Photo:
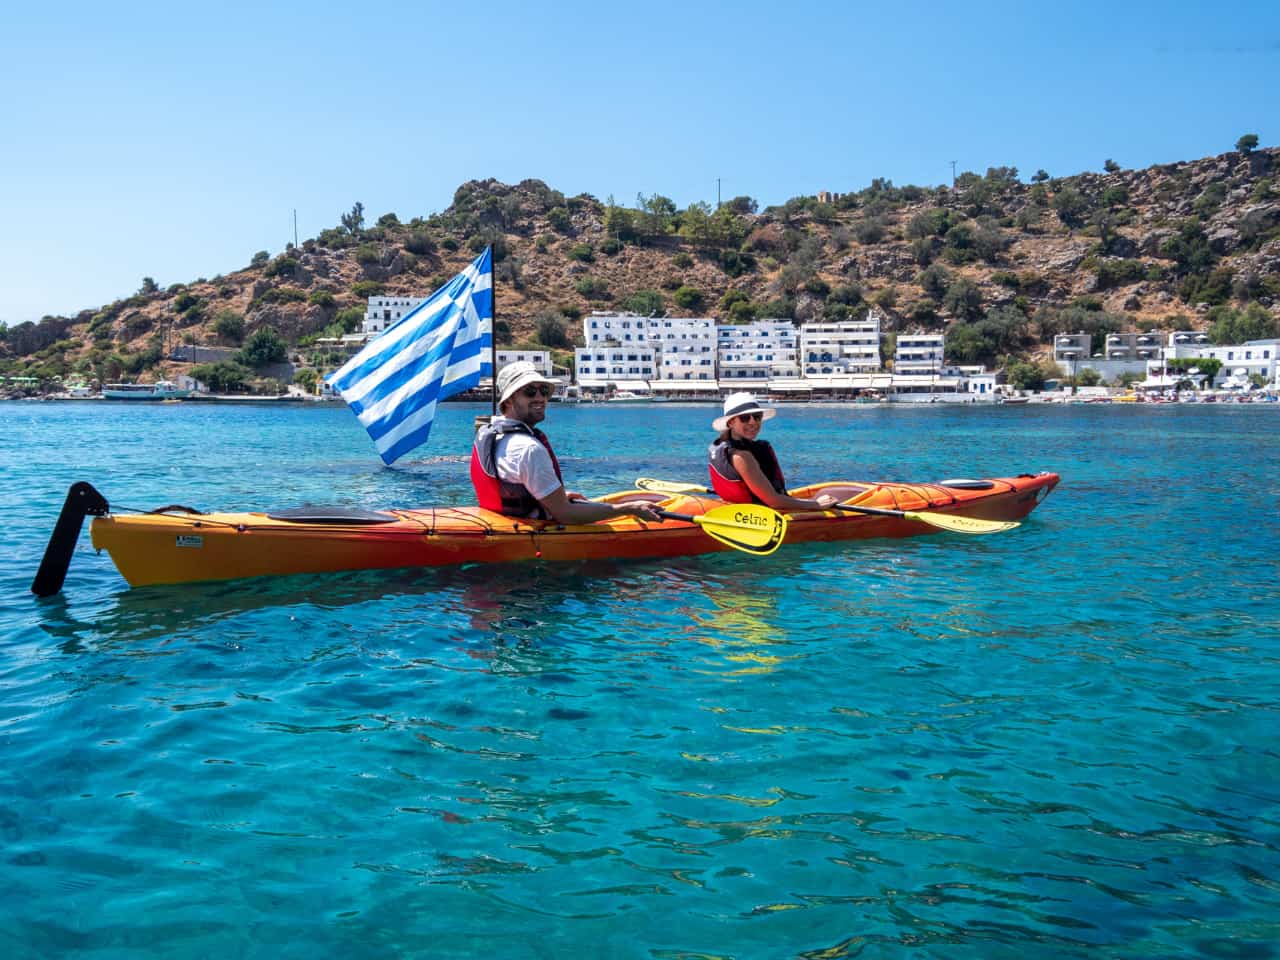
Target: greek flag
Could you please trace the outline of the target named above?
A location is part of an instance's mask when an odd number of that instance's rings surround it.
[[[349,360],[343,367],[326,377],[326,381],[340,393],[372,437],[383,461],[389,465],[411,450],[427,441],[438,401],[478,385],[482,377],[492,376],[491,356],[493,301],[491,248],[487,248],[466,269]]]

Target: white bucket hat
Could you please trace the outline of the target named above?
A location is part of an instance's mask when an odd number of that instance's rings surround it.
[[[728,428],[729,421],[733,418],[750,412],[761,412],[765,421],[776,417],[776,411],[761,404],[753,394],[742,392],[732,394],[725,399],[723,409],[723,415],[712,422],[713,429],[717,431],[723,431]]]
[[[561,381],[543,375],[531,361],[516,361],[502,368],[497,375],[496,385],[499,406],[520,390],[531,384],[543,383],[554,387]]]

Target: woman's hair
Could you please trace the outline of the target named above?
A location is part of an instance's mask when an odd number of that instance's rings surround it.
[[[726,427],[726,429],[720,432],[717,439],[717,442],[726,442],[730,440],[732,436],[732,431],[730,427]]]

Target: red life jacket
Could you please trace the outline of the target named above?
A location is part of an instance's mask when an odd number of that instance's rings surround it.
[[[752,454],[766,477],[775,491],[786,494],[785,480],[773,448],[767,441],[723,440],[718,439],[708,447],[709,473],[712,487],[718,496],[727,502],[738,503],[761,503],[733,466],[731,456],[733,450],[738,450]]]
[[[480,507],[508,516],[521,518],[550,519],[538,500],[522,484],[501,479],[497,467],[498,443],[505,435],[524,433],[534,437],[548,452],[556,477],[562,481],[561,469],[548,439],[542,431],[514,418],[501,417],[484,427],[477,433],[470,464],[470,474]]]

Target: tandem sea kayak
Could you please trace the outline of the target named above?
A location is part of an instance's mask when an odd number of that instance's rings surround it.
[[[326,572],[507,562],[676,557],[736,548],[762,554],[784,544],[910,536],[939,532],[929,517],[966,517],[981,521],[1017,521],[1027,516],[1060,481],[1055,472],[1011,477],[915,484],[831,482],[794,489],[791,494],[809,499],[827,492],[858,512],[814,511],[781,516],[763,507],[728,505],[714,496],[634,490],[610,494],[603,501],[648,500],[674,516],[657,524],[626,515],[597,524],[564,526],[549,522],[517,520],[473,506],[374,511],[319,507],[270,512],[205,513],[174,506],[143,514],[116,514],[88,483],[73,486],[32,590],[42,596],[59,590],[67,567],[52,555],[63,553],[68,563],[83,516],[92,515],[91,537],[94,548],[106,551],[131,586]]]

